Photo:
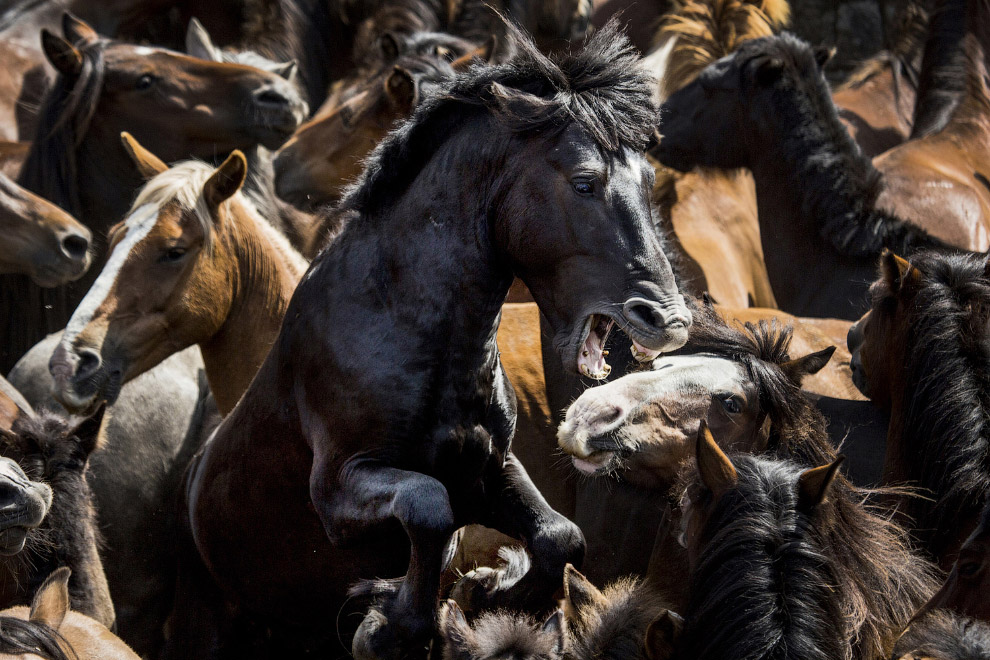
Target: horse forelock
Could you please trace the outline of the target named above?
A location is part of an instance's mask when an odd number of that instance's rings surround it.
[[[658,123],[658,109],[651,95],[655,82],[638,64],[639,56],[613,20],[590,38],[582,50],[552,59],[542,54],[530,38],[508,23],[507,29],[516,51],[512,59],[504,64],[476,66],[439,85],[436,93],[423,101],[404,124],[388,135],[369,156],[365,172],[346,193],[341,207],[372,213],[398,197],[449,136],[476,116],[470,109],[487,114],[511,132],[553,137],[575,123],[582,127],[599,148],[606,153],[622,154],[626,149],[641,152]]]

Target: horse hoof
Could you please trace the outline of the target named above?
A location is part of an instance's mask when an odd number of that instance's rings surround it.
[[[394,627],[389,625],[388,618],[379,610],[372,608],[367,614],[354,635],[351,652],[355,660],[426,660],[429,650],[429,640],[424,641],[415,641],[399,638],[396,634]]]

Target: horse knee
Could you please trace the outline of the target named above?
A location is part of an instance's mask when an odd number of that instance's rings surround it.
[[[410,536],[417,535],[438,536],[446,539],[457,529],[447,490],[439,481],[427,478],[402,485],[396,494],[394,502],[395,515],[403,524]]]
[[[554,520],[547,522],[538,532],[532,541],[531,548],[531,553],[535,562],[539,563],[545,571],[562,577],[564,567],[568,562],[578,567],[582,565],[586,548],[585,538],[579,527],[571,521],[561,515]]]

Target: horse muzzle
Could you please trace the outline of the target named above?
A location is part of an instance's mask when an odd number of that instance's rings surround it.
[[[89,348],[68,348],[61,342],[54,352],[49,362],[49,371],[53,379],[52,393],[55,399],[72,414],[85,414],[91,412],[103,401],[111,404],[116,400],[120,390],[122,370],[109,368],[97,351]]]
[[[4,458],[0,464],[0,555],[8,556],[16,554],[22,550],[30,531],[40,525],[49,511],[52,501],[52,491],[48,485],[28,479],[16,462]]]

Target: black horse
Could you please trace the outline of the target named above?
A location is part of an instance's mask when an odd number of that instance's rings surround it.
[[[515,423],[515,397],[502,369],[495,340],[500,309],[514,275],[525,281],[553,330],[559,358],[572,370],[605,371],[602,341],[616,323],[646,351],[674,350],[685,342],[691,319],[653,230],[649,197],[654,172],[641,152],[658,119],[649,80],[624,37],[612,26],[600,31],[581,51],[552,62],[513,29],[517,55],[504,65],[479,66],[449,83],[376,149],[363,176],[341,204],[353,217],[339,237],[318,256],[293,296],[279,336],[253,383],[190,469],[187,492],[190,544],[173,620],[174,658],[232,649],[234,635],[223,632],[232,606],[244,616],[334,638],[333,621],[349,621],[344,598],[354,582],[374,577],[403,579],[359,585],[357,591],[379,596],[352,642],[357,657],[421,656],[435,631],[438,590],[445,546],[457,527],[475,521],[522,539],[533,556],[532,568],[510,587],[477,594],[475,606],[509,604],[528,609],[549,609],[567,562],[580,563],[585,546],[579,529],[548,506],[509,447]]]

